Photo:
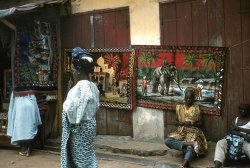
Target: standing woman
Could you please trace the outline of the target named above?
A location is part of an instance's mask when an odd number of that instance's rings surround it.
[[[90,75],[94,70],[94,63],[90,53],[84,50],[79,47],[77,47],[72,50],[72,61],[73,81],[73,87],[69,91],[66,99],[63,105],[62,123],[63,125],[62,135],[61,152],[61,168],[97,168],[98,166],[94,146],[94,139],[96,135],[96,121],[95,116],[97,111],[99,107],[99,91],[97,87],[94,83],[90,81]],[[69,84],[72,84],[71,80]]]
[[[181,104],[176,106],[177,121],[178,121],[177,125],[179,125],[176,131],[171,133],[170,134],[165,140],[165,143],[169,148],[174,149],[181,151],[185,154],[183,163],[179,166],[179,168],[183,168],[190,167],[190,164],[192,160],[193,156],[197,156],[204,155],[207,151],[207,142],[205,137],[201,129],[200,128],[202,124],[201,115],[198,104],[194,104],[195,96],[194,88],[190,87],[187,87],[185,91],[185,104]]]
[[[37,134],[38,130],[38,126],[42,124],[38,106],[37,103],[36,98],[34,94],[27,94],[27,92],[24,91],[19,93],[15,92],[15,95],[12,91],[11,97],[8,114],[8,121],[7,134],[11,139],[11,144],[13,145],[17,145],[23,148],[19,153],[19,155],[29,157],[30,155],[31,149],[34,139]]]

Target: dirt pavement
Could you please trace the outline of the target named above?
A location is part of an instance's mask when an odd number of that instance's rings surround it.
[[[18,151],[14,149],[0,149],[0,168],[60,168],[60,155],[41,151],[37,151],[37,150],[32,152],[32,156],[30,157],[21,156],[17,155]],[[118,160],[102,159],[98,159],[98,162],[99,168],[148,168],[152,168],[152,166],[147,166],[142,164],[136,163],[127,162]]]
[[[95,140],[96,153],[98,158],[99,168],[175,168],[183,162],[183,154],[182,152],[167,148],[164,143],[157,143],[136,141],[129,137],[100,136],[97,136]],[[57,139],[52,139],[47,141],[46,145],[43,150],[37,150],[33,151],[31,157],[22,157],[17,155],[18,151],[17,149],[0,148],[0,168],[60,168],[60,145],[61,139],[59,138]],[[191,164],[192,168],[205,168],[208,166],[213,166],[213,160],[215,148],[215,142],[209,142],[209,147],[207,155],[198,159],[194,159]],[[224,167],[231,168],[250,168],[248,163],[235,162],[237,163],[228,163]]]

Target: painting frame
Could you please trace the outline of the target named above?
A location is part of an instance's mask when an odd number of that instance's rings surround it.
[[[4,69],[4,100],[8,100],[6,101],[10,100],[10,96],[13,88],[12,84],[13,86],[12,77],[12,73],[11,69]]]
[[[200,108],[203,113],[213,115],[220,115],[224,104],[224,88],[225,82],[224,77],[225,65],[225,61],[227,49],[226,47],[179,46],[166,46],[134,45],[136,58],[137,70],[136,74],[137,78],[136,85],[136,101],[137,106],[168,110],[175,110],[176,104],[184,103],[184,90],[188,87],[193,87],[196,92],[196,103],[200,105]],[[160,80],[155,73],[157,70],[161,71],[161,67],[167,67],[168,70],[173,68],[175,71],[174,75],[179,77],[176,85],[169,74],[168,78],[171,79],[168,83],[162,82],[165,85],[162,85]],[[198,99],[198,85],[203,86],[203,92],[204,96],[200,99]],[[194,58],[198,60],[197,64],[189,67],[187,63],[191,64]],[[148,90],[148,93],[143,90],[144,84]],[[194,76],[189,76],[192,72]],[[163,77],[163,79],[167,79],[167,77]],[[179,81],[179,88],[177,86]],[[165,72],[169,73],[169,70]],[[151,94],[149,93],[151,88]],[[165,95],[167,91],[167,96]]]
[[[16,54],[14,58],[14,71],[13,69],[14,77],[15,91],[35,90],[40,91],[52,91],[57,90],[58,82],[58,66],[59,54],[57,44],[57,36],[56,25],[51,22],[43,21],[40,19],[32,20],[31,18],[24,26],[19,26],[16,34],[17,38],[16,49]]]
[[[105,88],[101,91],[100,89],[100,107],[115,108],[120,109],[133,110],[136,102],[135,97],[135,77],[134,79],[135,71],[135,52],[133,48],[95,48],[91,49],[84,49],[91,54],[94,60],[99,66],[95,66],[94,72],[90,77],[92,81],[96,83],[99,90],[101,82],[101,88]],[[71,53],[72,49],[64,49],[64,74],[69,74],[66,76],[70,76],[71,72]],[[115,63],[115,61],[119,62],[116,64]]]

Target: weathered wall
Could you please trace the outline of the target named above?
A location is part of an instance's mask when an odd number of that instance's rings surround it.
[[[133,113],[133,128],[134,138],[135,140],[146,141],[154,141],[163,142],[164,136],[164,131],[163,114],[162,110],[153,109],[138,107],[137,108],[135,113]]]
[[[250,63],[249,50],[250,26],[249,13],[241,13],[240,8],[243,6],[242,1],[228,0],[194,0],[190,1],[184,0],[178,0],[177,9],[182,15],[177,15],[177,21],[182,18],[186,24],[179,26],[175,33],[179,33],[175,36],[172,31],[167,38],[165,45],[208,46],[220,46],[230,48],[226,60],[226,76],[227,85],[225,85],[225,104],[222,112],[222,116],[214,116],[204,115],[204,131],[209,140],[215,141],[223,137],[233,119],[238,113],[238,104],[243,101],[249,103],[250,97],[250,92],[249,85],[250,79],[249,75]],[[77,13],[129,6],[130,20],[130,37],[132,45],[140,44],[147,45],[160,45],[160,29],[159,8],[159,1],[164,2],[174,2],[174,0],[102,0],[79,0],[77,1],[72,1],[73,7],[72,9],[73,13]],[[135,138],[143,138],[142,131],[147,140],[157,138],[161,138],[169,132],[175,129],[173,125],[168,124],[175,116],[174,112],[170,111],[153,110],[139,107],[133,113],[133,129]],[[152,120],[152,123],[162,119],[168,128],[153,135],[146,131],[143,127],[148,123],[148,119]],[[185,12],[192,16],[189,18],[185,14]],[[185,21],[187,19],[192,20],[192,22]],[[153,127],[154,130],[160,125]]]
[[[130,33],[131,45],[160,45],[160,34],[159,11],[159,2],[151,0],[101,0],[103,1],[95,0],[79,0],[72,2],[72,12],[73,14],[92,11],[95,10],[101,10],[110,9],[129,6],[130,24]],[[163,140],[164,136],[163,110],[150,109],[139,107],[133,112],[133,135],[135,139],[140,140],[155,141],[159,141]]]
[[[72,13],[78,13],[91,11],[96,10],[110,9],[129,6],[130,14],[130,20],[131,44],[134,45],[138,44],[137,45],[141,44],[146,45],[158,45],[160,44],[159,11],[159,5],[158,1],[146,0],[100,0],[80,0],[76,1],[72,1]]]

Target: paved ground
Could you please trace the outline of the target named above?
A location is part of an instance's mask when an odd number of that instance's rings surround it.
[[[0,152],[0,168],[60,168],[60,155],[56,154],[57,153],[52,153],[40,151],[33,151],[31,157],[20,156],[16,154],[18,151],[14,149],[1,149]],[[98,161],[99,168],[152,168],[152,166],[147,166],[140,163],[136,163],[117,160],[103,159],[99,158]]]
[[[163,142],[158,143],[135,141],[130,137],[102,136],[98,136],[95,140],[95,144],[97,157],[99,162],[99,168],[167,168],[175,168],[182,163],[183,159],[183,154],[181,152],[167,148]],[[23,157],[17,155],[17,150],[9,150],[5,151],[0,148],[0,168],[23,168],[21,167],[29,168],[27,167],[36,168],[60,168],[60,143],[61,139],[59,138],[57,139],[53,139],[47,140],[46,145],[43,150],[37,150],[32,154],[33,156],[29,158]],[[206,156],[202,158],[196,159],[191,164],[192,168],[205,168],[209,166],[213,166],[213,159],[215,147],[216,142],[209,142],[209,148],[208,152]],[[249,163],[227,163],[227,168],[250,168]]]
[[[165,146],[164,142],[155,143],[149,142],[135,141],[130,137],[100,136],[96,136],[95,143],[97,154],[98,155],[103,158],[113,158],[122,160],[126,160],[153,166],[161,168],[174,167],[178,167],[183,161],[183,153],[169,148]],[[203,157],[193,160],[191,164],[192,168],[205,168],[209,166],[213,166],[213,162],[214,154],[216,143],[214,142],[208,142],[208,153]],[[250,168],[250,164],[246,162],[226,162],[224,166],[230,168]]]

